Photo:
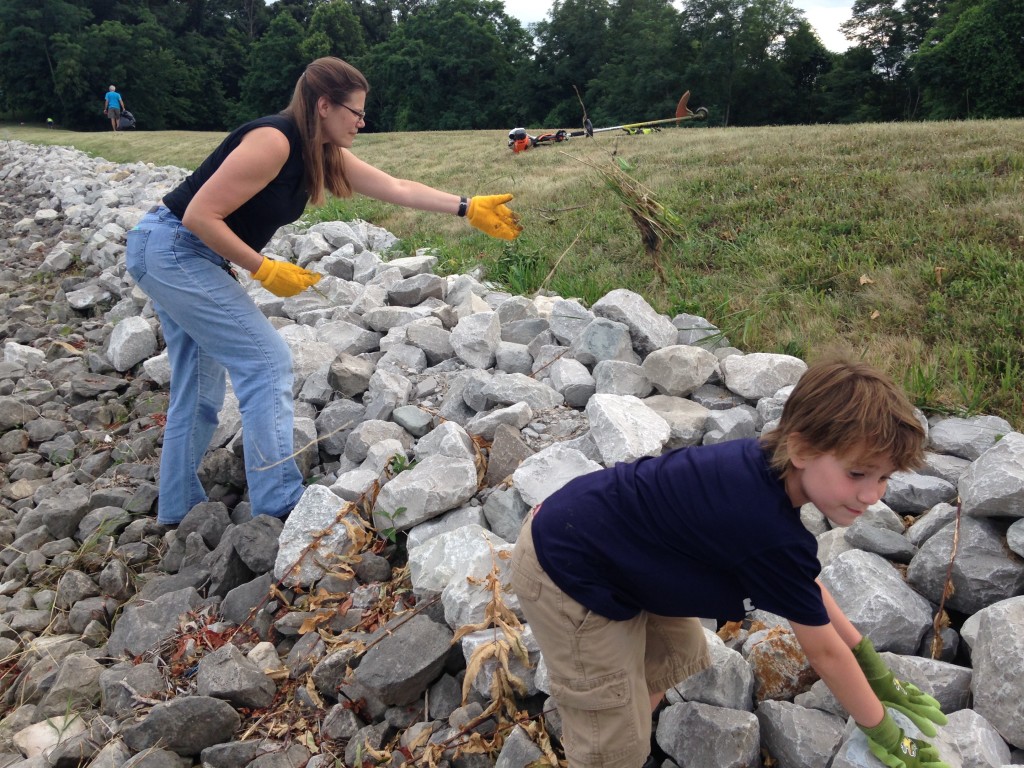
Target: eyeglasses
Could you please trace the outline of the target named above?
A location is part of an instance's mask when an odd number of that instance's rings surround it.
[[[360,120],[365,122],[367,114],[365,110],[357,110],[344,104],[338,104],[348,110]]]

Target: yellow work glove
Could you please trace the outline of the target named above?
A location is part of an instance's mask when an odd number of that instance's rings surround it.
[[[493,237],[508,240],[514,240],[522,231],[518,216],[504,204],[513,199],[513,195],[509,194],[502,195],[476,196],[471,198],[467,209],[466,216],[472,226]]]
[[[289,262],[275,260],[265,257],[257,272],[252,273],[252,277],[257,280],[270,292],[280,297],[292,297],[318,282],[322,278],[319,273],[311,272]]]

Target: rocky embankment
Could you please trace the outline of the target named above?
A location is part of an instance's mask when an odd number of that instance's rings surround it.
[[[287,523],[248,515],[237,403],[230,394],[202,471],[211,498],[171,531],[156,524],[157,462],[166,408],[168,367],[153,309],[123,271],[124,233],[184,175],[181,169],[109,164],[66,148],[0,144],[0,343],[0,766],[210,766],[215,768],[402,764],[521,768],[557,755],[559,727],[543,664],[507,584],[507,557],[528,508],[575,475],[676,447],[756,435],[771,426],[805,364],[790,356],[740,353],[701,317],[662,317],[635,293],[615,290],[591,306],[553,296],[513,297],[471,275],[435,276],[433,254],[389,254],[394,237],[360,221],[283,231],[268,250],[325,274],[317,290],[285,301],[251,283],[251,293],[291,346],[296,374],[296,447],[309,487]],[[930,419],[928,460],[922,470],[893,477],[887,496],[851,528],[833,530],[812,506],[801,514],[819,538],[823,579],[851,619],[868,634],[896,672],[939,698],[950,721],[933,741],[952,768],[997,768],[1024,760],[1024,436],[999,417]],[[671,691],[655,725],[660,758],[682,768],[876,766],[863,737],[805,663],[783,619],[757,613],[741,626],[707,624],[714,665]]]

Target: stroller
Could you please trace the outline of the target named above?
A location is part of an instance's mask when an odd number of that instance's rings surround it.
[[[127,110],[122,110],[118,125],[118,130],[124,130],[135,127],[136,123],[136,120],[133,114]]]

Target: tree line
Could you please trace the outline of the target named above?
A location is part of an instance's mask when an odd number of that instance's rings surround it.
[[[854,46],[838,54],[825,48],[800,10],[784,0],[554,0],[546,19],[525,29],[498,0],[278,0],[268,6],[264,0],[0,0],[0,111],[10,119],[41,122],[50,117],[67,129],[102,130],[102,98],[108,84],[116,84],[143,129],[225,130],[245,120],[283,109],[306,62],[322,55],[340,56],[360,68],[370,81],[367,131],[394,131],[580,127],[584,109],[596,126],[671,116],[683,89],[692,91],[691,104],[709,108],[711,124],[741,126],[935,119],[1021,117],[1024,111],[1024,4],[1017,0],[855,0],[851,19],[842,28]]]

